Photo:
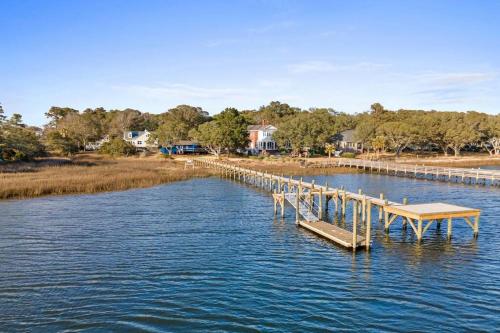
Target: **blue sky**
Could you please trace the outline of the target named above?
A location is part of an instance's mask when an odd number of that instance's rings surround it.
[[[34,1],[1,0],[0,5],[0,101],[8,114],[21,113],[26,122],[39,125],[45,123],[44,113],[53,105],[80,108],[103,106],[108,109],[130,107],[153,113],[163,112],[176,105],[184,103],[199,106],[213,114],[229,106],[245,109],[256,108],[276,99],[300,107],[332,107],[337,110],[352,113],[366,111],[373,102],[380,102],[389,109],[410,108],[465,111],[474,110],[495,114],[500,112],[500,1],[256,1],[116,1],[110,0]]]

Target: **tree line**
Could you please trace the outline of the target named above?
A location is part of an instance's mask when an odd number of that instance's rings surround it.
[[[41,129],[23,124],[21,115],[15,113],[8,120],[0,104],[0,159],[5,160],[29,159],[49,152],[66,155],[85,150],[89,143],[109,137],[109,142],[102,146],[102,152],[113,154],[133,154],[134,147],[123,140],[123,132],[130,130],[137,131],[147,130],[151,132],[150,141],[167,148],[171,147],[180,140],[196,140],[214,154],[219,155],[225,152],[242,152],[248,145],[248,124],[272,124],[278,128],[273,137],[282,150],[295,153],[305,151],[321,154],[331,154],[336,148],[339,133],[348,129],[355,129],[355,139],[361,143],[365,152],[392,152],[398,155],[405,150],[439,150],[446,154],[453,151],[456,156],[465,149],[486,151],[491,155],[500,155],[500,116],[476,112],[445,112],[401,109],[394,111],[388,110],[378,103],[373,104],[369,111],[352,115],[336,111],[331,108],[311,108],[304,110],[276,100],[255,110],[238,110],[234,108],[227,108],[218,114],[211,116],[200,107],[180,105],[158,115],[133,109],[109,110],[102,108],[88,108],[82,111],[67,107],[51,107],[45,114],[49,122]]]
[[[447,155],[451,151],[457,156],[466,148],[473,151],[485,150],[491,155],[500,155],[500,115],[491,115],[474,111],[464,112],[455,112],[408,110],[402,109],[395,111],[386,110],[380,103],[374,103],[370,111],[356,116],[356,138],[365,145],[366,149],[371,149],[377,152],[384,151],[391,151],[398,155],[405,149],[410,149],[414,151],[425,150],[438,150]]]

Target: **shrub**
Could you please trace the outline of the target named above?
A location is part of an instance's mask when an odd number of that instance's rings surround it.
[[[52,131],[47,134],[46,143],[49,149],[59,154],[64,155],[70,155],[79,151],[79,147],[78,143],[74,140],[63,135],[57,131]]]
[[[0,139],[0,151],[1,159],[7,161],[29,160],[34,157],[41,156],[44,152],[44,148],[36,135],[31,129],[19,126],[7,125],[2,125],[0,129],[2,136]]]
[[[352,152],[343,152],[341,156],[345,158],[355,158],[356,156],[356,154]]]
[[[136,151],[135,147],[130,143],[120,138],[116,138],[104,143],[101,147],[99,151],[100,153],[107,154],[113,156],[124,156],[135,155]]]

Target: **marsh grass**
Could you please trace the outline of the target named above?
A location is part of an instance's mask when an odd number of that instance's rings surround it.
[[[360,173],[363,171],[352,168],[344,167],[332,167],[324,168],[312,167],[312,165],[322,161],[318,159],[311,159],[309,162],[305,160],[296,160],[290,161],[290,159],[282,160],[270,160],[234,159],[227,159],[222,161],[245,168],[252,169],[252,170],[269,172],[277,175],[292,176],[326,175],[349,173]]]
[[[189,179],[195,177],[205,177],[211,175],[211,171],[204,169],[189,169],[185,170],[183,162],[178,162],[171,160],[159,159],[155,157],[145,158],[122,158],[112,159],[95,154],[81,154],[70,160],[56,162],[43,160],[43,161],[5,166],[0,171],[0,199],[15,199],[36,197],[40,196],[85,193],[93,193],[124,190],[134,188],[143,188],[170,182]]]

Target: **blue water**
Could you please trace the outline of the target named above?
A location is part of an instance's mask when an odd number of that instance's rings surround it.
[[[480,169],[493,170],[500,170],[500,165],[488,165],[484,166],[481,166]]]
[[[294,224],[294,211],[287,209],[285,220],[273,219],[272,198],[268,193],[240,184],[214,178],[187,181],[152,188],[94,195],[52,197],[0,203],[0,331],[47,331],[158,332],[225,331],[232,332],[274,331],[321,332],[326,330],[413,331],[493,331],[500,327],[500,237],[497,232],[500,221],[500,191],[496,189],[365,174],[314,177],[318,183],[327,182],[354,190],[361,187],[371,194],[383,192],[393,201],[407,196],[411,202],[441,201],[482,208],[480,236],[474,241],[470,228],[464,224],[455,224],[452,242],[446,242],[446,227],[439,231],[432,227],[420,245],[416,243],[410,227],[405,233],[397,223],[386,236],[378,222],[373,223],[374,240],[372,252],[360,251],[354,254],[313,235]]]

